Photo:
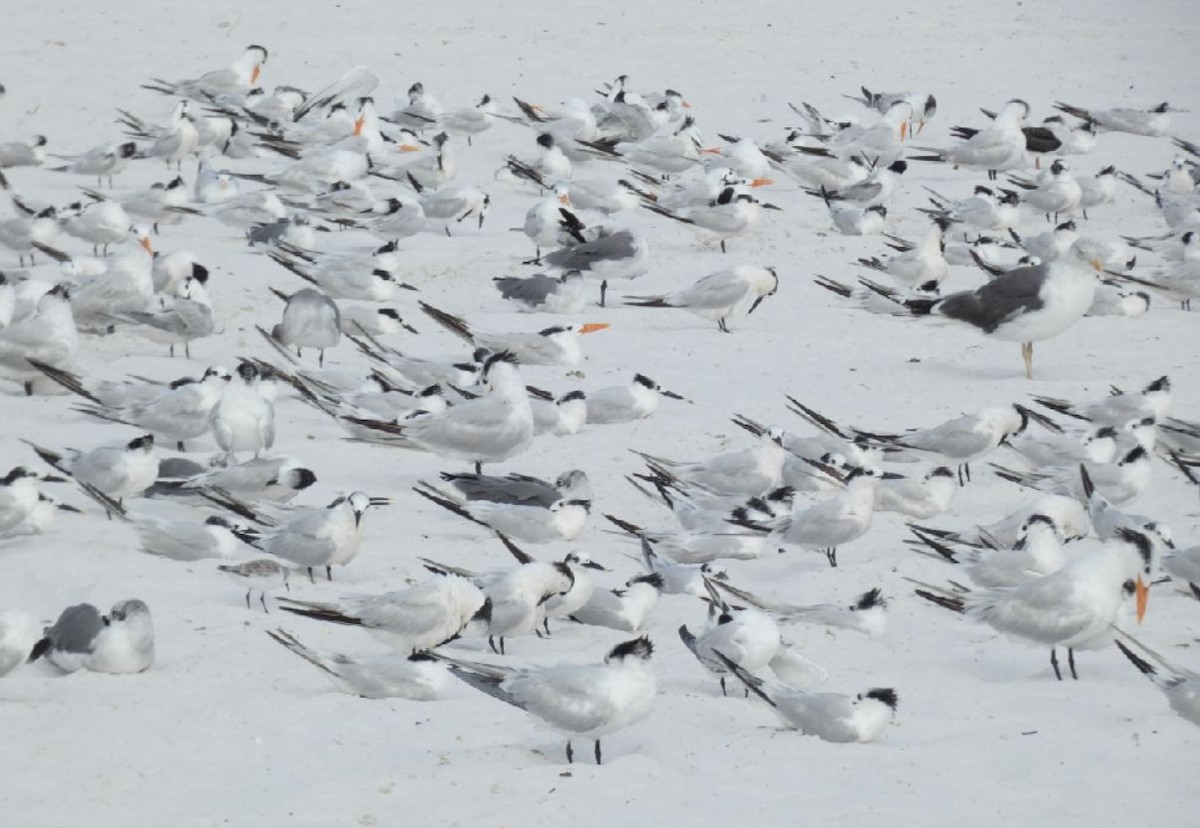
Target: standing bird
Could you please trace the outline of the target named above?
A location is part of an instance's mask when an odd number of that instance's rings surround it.
[[[751,314],[767,296],[775,295],[778,287],[778,277],[774,268],[751,265],[739,265],[704,276],[691,286],[669,294],[650,296],[626,296],[626,304],[642,307],[678,307],[702,318],[717,320],[719,330],[728,333],[727,321],[729,317]]]
[[[1026,151],[1026,140],[1022,129],[1029,114],[1029,104],[1022,100],[1014,99],[1007,102],[989,127],[978,132],[965,141],[945,150],[933,150],[931,155],[910,156],[910,160],[946,162],[958,167],[987,170],[990,179],[995,179],[998,172],[1022,167],[1025,163]]]
[[[602,226],[596,238],[553,251],[543,258],[547,266],[565,271],[578,271],[587,276],[601,280],[600,305],[604,306],[609,279],[633,279],[645,274],[648,264],[648,243],[644,235],[639,231],[628,229],[617,230]]]
[[[1087,313],[1094,299],[1100,262],[1087,259],[1086,249],[1077,243],[1063,260],[1006,271],[978,289],[957,292],[940,299],[909,299],[896,301],[918,316],[934,314],[962,322],[998,339],[1020,342],[1027,378],[1033,378],[1033,344],[1064,332]],[[888,295],[887,289],[879,289],[884,296]]]
[[[630,726],[648,715],[657,691],[655,676],[649,664],[654,648],[648,637],[643,636],[618,645],[598,664],[568,664],[539,668],[510,668],[438,656],[449,663],[455,676],[485,693],[529,712],[568,735],[566,750],[567,762],[573,762],[572,738],[593,738],[596,763],[601,764],[601,738]]]
[[[275,294],[286,300],[281,321],[272,328],[270,337],[285,347],[295,346],[299,357],[302,347],[313,347],[319,350],[318,366],[323,366],[324,349],[336,346],[341,339],[341,315],[337,304],[325,294],[310,288],[306,288],[289,295]]]
[[[221,397],[213,407],[210,416],[210,425],[215,441],[225,453],[226,462],[232,461],[238,451],[252,451],[256,457],[273,446],[275,437],[274,403],[265,396],[260,386],[262,377],[260,370],[253,363],[242,362],[236,370],[236,375],[221,392]]]
[[[68,607],[53,625],[45,628],[44,637],[34,645],[27,659],[31,662],[44,656],[62,671],[71,672],[82,669],[105,673],[128,674],[143,672],[152,665],[154,657],[154,637],[150,611],[144,602],[134,599],[116,603],[107,616],[102,616],[94,606],[85,603]]]

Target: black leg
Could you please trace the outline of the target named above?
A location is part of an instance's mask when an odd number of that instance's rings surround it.
[[[250,603],[250,598],[252,590],[248,590],[246,594],[245,599],[247,609],[250,609],[251,604]]]
[[[601,282],[601,293],[600,306],[605,307],[606,296],[607,286],[607,278]]]
[[[506,654],[505,647],[505,640],[504,636],[499,636],[499,654],[504,655]]]
[[[831,566],[837,568],[837,552],[836,547],[832,547],[825,550],[825,554]]]
[[[971,482],[971,476],[970,467],[969,463],[964,463],[965,474],[967,482]]]
[[[185,452],[184,443],[181,439],[180,441],[177,441],[177,451],[181,452]]]
[[[1061,673],[1060,671],[1056,654],[1056,650],[1052,648],[1051,653],[1051,663],[1054,669],[1057,678],[1060,682],[1062,679]]]
[[[326,569],[327,577],[327,581],[332,581],[331,566],[328,565],[324,568]]]
[[[478,475],[482,473],[482,463],[478,461],[475,464],[475,473]]]
[[[265,592],[260,590],[260,602],[263,608],[265,614],[269,614],[269,609],[265,602]]]
[[[573,754],[572,745],[569,739],[566,746],[566,753],[568,764],[573,763]]]
[[[724,239],[722,239],[720,243],[720,248],[722,253],[726,253],[727,252],[726,247],[726,243]]]
[[[719,677],[719,682],[722,694],[723,697],[727,696],[725,677]]]
[[[310,583],[315,584],[315,580],[313,576],[313,567],[307,567],[307,572],[310,579]]]
[[[491,648],[494,653],[499,654],[499,650],[496,647],[493,636],[489,635],[488,640],[489,647]]]
[[[550,637],[551,634],[548,623],[548,618],[543,618],[543,627],[546,637]]]
[[[597,765],[602,764],[601,755],[601,743],[599,739],[595,739],[594,752]]]
[[[1068,648],[1068,662],[1072,678],[1078,681],[1078,676],[1076,670],[1074,661],[1073,648]]]

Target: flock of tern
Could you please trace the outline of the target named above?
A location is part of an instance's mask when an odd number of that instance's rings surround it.
[[[162,124],[119,109],[120,134],[90,149],[39,136],[0,143],[0,182],[13,209],[0,230],[0,372],[19,407],[25,395],[72,394],[60,405],[125,435],[95,447],[44,446],[38,434],[21,435],[33,451],[0,480],[0,537],[13,544],[50,530],[62,503],[50,487],[71,481],[95,503],[64,532],[104,517],[129,524],[142,552],[180,561],[209,560],[259,600],[307,620],[268,635],[327,674],[340,690],[371,698],[440,699],[451,676],[538,717],[571,739],[590,739],[599,764],[602,740],[672,702],[657,690],[655,651],[686,646],[721,691],[765,701],[785,727],[832,742],[870,741],[884,734],[900,706],[895,688],[823,692],[832,672],[803,655],[795,623],[882,634],[889,601],[919,597],[1046,651],[1061,680],[1060,649],[1076,678],[1075,651],[1117,647],[1186,720],[1200,726],[1200,678],[1129,635],[1147,613],[1151,586],[1171,579],[1187,600],[1200,600],[1200,549],[1172,535],[1172,515],[1126,512],[1157,476],[1196,486],[1200,457],[1200,413],[1172,411],[1168,377],[1092,400],[1022,399],[919,428],[890,433],[787,396],[791,426],[767,425],[725,410],[754,440],[741,449],[687,461],[638,451],[628,482],[664,510],[657,527],[602,513],[639,545],[638,572],[595,538],[586,552],[573,545],[599,513],[587,472],[573,468],[551,481],[514,471],[533,442],[608,426],[619,445],[622,426],[686,401],[631,365],[624,385],[556,393],[529,384],[539,367],[577,370],[593,337],[611,325],[601,320],[617,288],[654,270],[656,232],[681,224],[730,258],[751,253],[763,211],[788,212],[787,198],[826,206],[832,231],[884,240],[887,255],[863,254],[856,283],[803,272],[803,264],[735,263],[662,293],[625,293],[622,305],[683,310],[709,322],[690,337],[730,334],[784,283],[812,282],[873,315],[946,317],[995,339],[1020,343],[1026,374],[1033,377],[1033,345],[1062,335],[1087,314],[1142,316],[1159,296],[1185,308],[1200,291],[1200,151],[1183,138],[1167,148],[1172,107],[1093,109],[1065,103],[1038,124],[1026,102],[1012,99],[936,147],[924,129],[939,111],[933,95],[862,92],[860,119],[835,122],[808,104],[792,108],[804,124],[769,142],[725,133],[710,147],[700,133],[702,117],[678,91],[636,92],[626,76],[555,108],[518,98],[447,109],[418,81],[393,113],[376,109],[377,75],[360,66],[320,91],[258,86],[270,53],[255,44],[230,65],[187,80],[148,80],[174,107]],[[44,627],[16,608],[0,616],[0,676],[43,658],[63,672],[137,673],[153,667],[154,637],[149,606],[134,598],[102,611],[77,603]],[[854,548],[884,513],[910,520],[911,547],[946,564],[946,581],[880,589],[819,606],[788,602],[786,581],[755,591],[733,579],[721,564],[788,552],[813,580],[829,567],[854,567]],[[306,405],[387,461],[389,447],[430,453],[448,462],[440,481],[410,481],[413,492],[349,493],[326,505],[294,505],[323,472],[275,452],[277,407]],[[465,569],[447,551],[413,560],[425,576],[368,593],[338,596],[334,568],[354,566],[370,508],[414,508],[417,495],[447,511],[446,524],[501,543],[514,559],[485,572]],[[548,318],[540,331],[487,330],[422,298],[405,247],[486,232],[526,261],[529,273],[476,280],[496,303]],[[201,222],[218,222],[251,270],[304,285],[261,292],[256,356],[178,379],[166,354],[199,358],[225,327],[209,295],[225,289],[202,254],[157,249]],[[967,186],[957,197],[927,189],[929,232],[914,242],[889,232],[894,193],[915,189],[926,164],[953,165]],[[1117,186],[1137,187],[1162,220],[1162,236],[1116,240],[1085,235],[1087,215],[1111,208]],[[1145,136],[1164,145],[1164,170],[1152,178],[1104,166],[1091,176],[1074,171],[1110,131]],[[612,645],[589,661],[548,665],[527,648],[512,656],[513,638],[572,635],[577,623],[614,630]],[[161,374],[137,378],[88,357],[97,337],[143,337],[164,346]],[[362,628],[394,648],[390,655],[355,656],[311,650],[297,637],[312,620]],[[1013,502],[1008,516],[991,526],[944,527],[961,485],[990,485]],[[492,132],[527,133],[528,155],[499,157],[491,183],[462,181],[460,160],[487,155]],[[45,203],[31,184],[47,169],[88,184],[72,204]],[[466,344],[453,358],[418,356],[417,325],[442,327]],[[655,623],[660,601],[692,602],[696,621],[672,631]],[[486,220],[501,201],[523,205],[522,239]],[[133,167],[164,169],[168,179],[142,191],[121,188],[122,173]],[[533,543],[571,550],[536,558],[523,548]],[[622,569],[623,585],[611,590],[596,572]],[[975,286],[942,291],[969,271]],[[982,463],[1006,482],[980,482]]]

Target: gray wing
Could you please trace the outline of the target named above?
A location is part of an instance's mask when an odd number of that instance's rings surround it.
[[[494,279],[495,283],[503,298],[525,303],[532,306],[539,306],[545,303],[546,298],[555,293],[560,284],[559,280],[542,274],[526,278],[511,277]]]
[[[619,259],[632,258],[636,253],[631,233],[621,232],[591,241],[555,251],[543,257],[549,265],[567,270],[589,271],[597,262]]]
[[[745,280],[740,279],[727,272],[720,272],[703,278],[690,287],[668,297],[671,304],[703,309],[718,309],[732,306],[746,297],[748,290],[748,285]]]
[[[89,653],[92,649],[94,639],[106,625],[96,607],[86,603],[69,607],[63,611],[56,622],[44,632],[53,650],[75,653]]]
[[[443,475],[443,479],[454,487],[469,500],[480,500],[496,503],[520,505],[538,505],[548,507],[560,498],[561,494],[553,485],[534,477],[514,474],[502,477],[463,474],[465,475]]]
[[[967,614],[983,621],[998,631],[1051,646],[1074,637],[1096,624],[1096,613],[1090,610],[1086,595],[1077,601],[1073,583],[1069,578],[1046,576],[1013,589],[970,592],[965,599]]]
[[[1007,272],[974,291],[964,291],[950,295],[937,306],[937,313],[965,322],[990,333],[1005,322],[1024,312],[1040,309],[1044,304],[1040,292],[1048,274],[1049,265],[1044,264],[1031,267],[1018,268]]]

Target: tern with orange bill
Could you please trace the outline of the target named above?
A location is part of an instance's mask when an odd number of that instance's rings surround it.
[[[609,323],[589,323],[550,327],[535,333],[497,333],[473,331],[464,320],[423,302],[419,302],[421,309],[436,322],[475,346],[482,347],[494,352],[506,351],[512,354],[521,365],[560,365],[573,367],[582,363],[583,355],[579,341],[579,335],[605,330],[610,327]]]

